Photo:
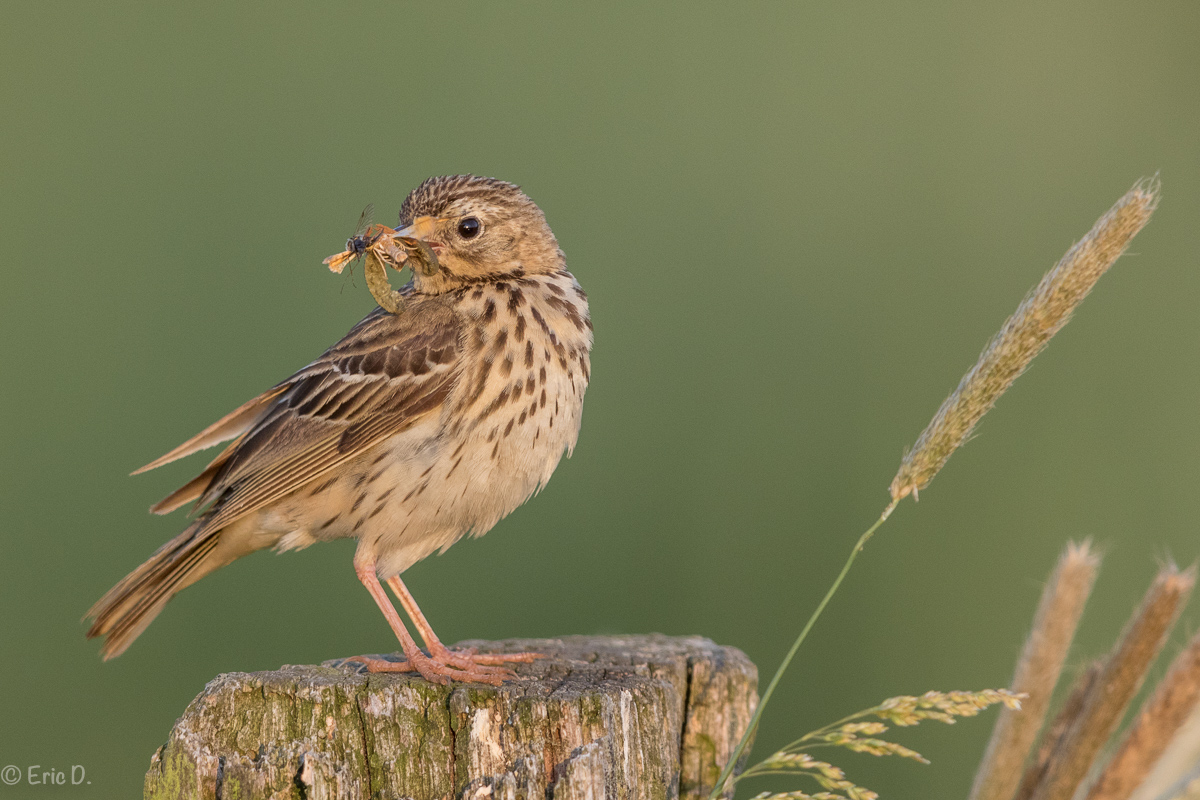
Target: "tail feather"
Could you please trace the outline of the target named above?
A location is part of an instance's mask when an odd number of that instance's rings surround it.
[[[133,642],[159,613],[175,593],[221,566],[213,557],[213,551],[219,540],[217,531],[204,531],[203,520],[198,520],[155,552],[149,559],[114,586],[89,610],[85,618],[94,620],[86,637],[106,637],[100,653],[105,661],[118,656]]]

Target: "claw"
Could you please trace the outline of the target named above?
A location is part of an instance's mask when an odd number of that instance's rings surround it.
[[[500,665],[506,662],[531,663],[535,660],[548,657],[544,654],[532,652],[519,652],[517,653],[485,654],[475,655],[473,657],[476,664],[485,665]]]
[[[476,648],[452,650],[439,643],[434,647],[430,648],[430,656],[435,661],[461,669],[470,670],[477,670],[483,673],[500,675],[511,678],[517,677],[515,671],[503,665],[503,661],[497,659],[492,655],[478,655]]]
[[[533,653],[503,654],[478,654],[469,650],[454,651],[444,647],[430,656],[420,652],[410,659],[395,661],[373,656],[356,656],[344,659],[342,663],[353,662],[362,663],[368,673],[393,673],[416,672],[429,681],[446,686],[451,682],[475,682],[498,686],[505,680],[518,677],[514,670],[502,665],[505,660],[527,662],[544,656]]]

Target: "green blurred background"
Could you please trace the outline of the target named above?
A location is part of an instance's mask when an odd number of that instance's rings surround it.
[[[907,502],[869,548],[791,671],[763,725],[758,752],[891,694],[1006,685],[1043,579],[1067,538],[1095,537],[1108,555],[1071,662],[1104,652],[1162,558],[1196,559],[1200,446],[1197,299],[1200,295],[1200,7],[1193,3],[817,4],[258,4],[150,5],[10,2],[0,37],[0,248],[5,254],[0,547],[0,765],[86,766],[90,787],[0,787],[0,796],[136,796],[150,756],[186,705],[217,672],[266,669],[395,646],[389,630],[351,571],[351,542],[245,559],[183,593],[124,657],[102,665],[78,621],[91,602],[185,523],[144,511],[201,467],[202,457],[133,480],[125,475],[309,361],[371,308],[369,293],[322,268],[369,201],[390,222],[407,191],[428,175],[471,171],[519,182],[544,209],[592,303],[597,345],[579,448],[542,494],[491,532],[415,567],[404,576],[445,640],[645,631],[703,635],[744,649],[769,676],[858,535],[880,510],[900,455],[1029,286],[1140,176],[1162,171],[1162,207],[1126,257],[915,506]],[[859,782],[893,797],[964,797],[992,718],[900,734],[935,762],[929,767],[848,755],[841,760]],[[1190,609],[1168,650],[1198,624]]]

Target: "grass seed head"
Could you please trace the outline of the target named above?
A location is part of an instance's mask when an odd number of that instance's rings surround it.
[[[1075,244],[1026,297],[981,354],[976,364],[967,372],[904,457],[889,490],[894,501],[918,492],[929,484],[954,451],[965,442],[978,422],[1064,325],[1095,284],[1124,251],[1134,236],[1148,221],[1158,201],[1159,181],[1154,178],[1140,180]]]

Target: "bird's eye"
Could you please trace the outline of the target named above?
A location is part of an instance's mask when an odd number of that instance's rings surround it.
[[[481,229],[481,223],[476,217],[467,217],[458,222],[457,230],[460,236],[465,239],[471,239],[476,237],[479,233]]]

